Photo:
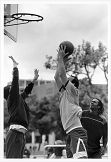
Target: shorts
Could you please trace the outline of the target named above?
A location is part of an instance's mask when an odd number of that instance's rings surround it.
[[[24,149],[25,145],[25,137],[23,133],[13,129],[10,129],[6,137],[5,143],[6,149],[6,158],[23,158]]]
[[[80,128],[76,128],[72,130],[72,131],[67,134],[66,141],[66,150],[67,158],[73,158],[73,156],[76,152],[77,150],[77,146],[79,138],[82,139],[83,142],[85,146],[86,150],[87,153],[87,131],[82,127],[78,127]],[[80,151],[85,151],[84,147],[82,143],[80,143],[79,150],[77,151],[82,152]]]

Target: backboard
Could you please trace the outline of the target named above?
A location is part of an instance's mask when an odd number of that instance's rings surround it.
[[[18,25],[15,25],[11,26],[12,23],[13,25],[13,21],[11,21],[11,15],[14,14],[18,13],[18,4],[4,4],[4,34],[14,41],[15,42],[17,42],[17,37]],[[14,20],[15,22],[14,23],[18,24],[18,20]]]

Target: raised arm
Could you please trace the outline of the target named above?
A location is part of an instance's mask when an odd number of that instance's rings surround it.
[[[35,83],[38,79],[39,75],[39,71],[40,70],[36,69],[34,71],[34,77],[31,83],[27,84],[29,85],[27,86],[26,87],[22,93],[21,94],[24,99],[27,97],[28,97],[28,96],[31,92]]]
[[[13,103],[13,102],[17,104],[18,99],[19,95],[19,74],[17,66],[19,64],[14,60],[15,59],[11,56],[8,57],[13,61],[13,75],[11,87],[9,97],[9,104],[12,105]]]
[[[63,57],[66,53],[65,54],[65,49],[66,47],[63,48],[62,45],[60,49],[59,47],[58,54],[58,72],[59,70],[61,80],[63,85],[65,85],[68,80],[67,76],[66,75],[65,65],[64,64]]]
[[[56,72],[54,78],[56,82],[58,88],[60,91],[61,86],[62,88],[62,83],[59,73],[58,67],[57,66]]]

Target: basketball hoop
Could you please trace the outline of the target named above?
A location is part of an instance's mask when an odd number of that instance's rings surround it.
[[[26,24],[30,22],[38,22],[43,20],[43,17],[39,15],[27,13],[15,13],[17,14],[7,15],[9,16],[5,15],[4,17],[5,21],[4,20],[4,24],[5,28],[7,26],[12,26],[17,25]],[[15,20],[17,20],[17,23],[11,23],[11,24],[9,23]]]

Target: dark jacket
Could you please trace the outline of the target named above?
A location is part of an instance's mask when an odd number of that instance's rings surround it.
[[[9,112],[10,117],[9,121],[9,125],[14,124],[18,124],[23,126],[27,128],[28,128],[29,122],[29,108],[26,103],[25,100],[26,96],[27,98],[29,93],[30,94],[32,90],[34,84],[32,82],[25,88],[24,93],[23,91],[20,95],[19,92],[19,75],[18,68],[14,68],[13,71],[13,78],[11,87],[7,101],[8,112]]]
[[[88,151],[96,152],[96,151],[100,149],[100,139],[103,138],[103,142],[106,142],[107,140],[107,123],[105,119],[106,118],[103,118],[99,116],[93,114],[92,112],[88,111],[83,111],[81,119],[81,122],[83,126],[87,131],[88,139]]]

